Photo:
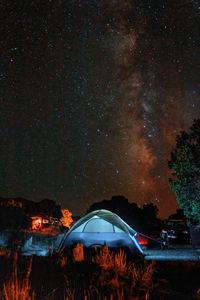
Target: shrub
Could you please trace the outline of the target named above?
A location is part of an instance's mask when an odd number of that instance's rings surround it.
[[[84,254],[83,245],[79,243],[78,242],[76,246],[73,250],[73,253],[74,261],[79,262],[84,260]]]

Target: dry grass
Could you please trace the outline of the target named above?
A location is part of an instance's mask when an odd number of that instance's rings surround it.
[[[102,268],[106,270],[109,269],[113,269],[114,265],[113,255],[109,250],[107,246],[105,246],[107,245],[103,246],[100,250],[99,254],[96,254],[96,257],[92,260],[95,262],[99,264]]]
[[[56,264],[58,265],[62,268],[64,268],[67,264],[67,257],[65,256],[63,256],[63,251],[61,251],[57,253]]]
[[[109,297],[114,299],[118,299],[122,300],[126,299],[128,293],[130,297],[134,297],[130,299],[136,299],[139,292],[143,293],[142,299],[148,300],[149,298],[150,292],[153,288],[152,276],[155,270],[155,264],[153,261],[152,263],[146,262],[142,266],[138,267],[132,262],[127,263],[127,259],[125,251],[121,250],[117,253],[111,252],[107,246],[104,246],[96,256],[93,261],[99,264],[102,269],[102,271],[99,279],[100,287],[109,286],[112,292]]]
[[[13,273],[11,269],[9,280],[2,285],[2,289],[0,293],[0,300],[47,300],[54,299],[73,300],[77,299],[84,300],[91,300],[95,299],[100,300],[139,300],[160,299],[166,296],[174,296],[175,300],[177,295],[183,292],[170,290],[169,275],[174,274],[174,267],[170,265],[170,273],[167,275],[169,264],[159,264],[154,261],[152,262],[136,259],[132,259],[125,251],[121,250],[117,252],[112,251],[106,246],[100,249],[96,249],[96,252],[84,249],[83,245],[79,244],[72,250],[71,248],[67,253],[67,257],[63,254],[61,254],[47,258],[34,258],[34,263],[32,268],[32,257],[28,263],[27,271],[24,274],[20,272],[21,268],[27,260],[22,258],[18,258],[18,253],[14,254]],[[5,253],[5,262],[2,256],[0,258],[4,265],[12,268],[12,256],[7,257]],[[196,298],[200,300],[200,293],[199,284],[195,286],[192,290]],[[193,299],[194,295],[190,293],[187,299]],[[7,276],[6,271],[2,277],[4,281]],[[40,268],[43,268],[43,272],[39,273]],[[44,282],[43,287],[39,284]],[[30,288],[34,287],[35,292]],[[186,266],[186,270],[191,270]],[[194,266],[196,271],[198,266]]]
[[[3,284],[3,290],[1,294],[1,299],[4,300],[35,300],[35,295],[34,291],[31,291],[31,286],[29,280],[31,271],[32,263],[32,257],[31,257],[28,268],[26,276],[24,279],[19,279],[18,274],[18,265],[17,267],[18,259],[18,253],[16,252],[14,256],[14,263],[13,265],[14,269],[10,279],[9,281]]]
[[[144,299],[147,300],[149,299],[150,295],[150,291],[153,290],[154,286],[153,282],[152,277],[155,271],[155,261],[152,261],[149,265],[149,263],[145,261],[144,265],[142,267],[136,268],[137,267],[133,264],[130,264],[129,267],[129,272],[131,279],[131,285],[130,289],[132,295],[133,294],[138,290],[144,291],[145,295]]]
[[[0,247],[0,256],[4,256],[8,258],[11,256],[11,251],[7,249]]]
[[[63,273],[65,280],[65,285],[63,299],[66,300],[72,300],[77,299],[77,291],[74,286],[79,287],[79,291],[81,294],[81,300],[101,299],[106,300],[112,300],[116,299],[120,300],[133,299],[141,299],[148,300],[153,286],[152,281],[152,275],[155,269],[153,264],[146,263],[141,267],[136,267],[133,262],[127,262],[127,258],[126,253],[122,250],[116,253],[112,251],[111,252],[107,246],[105,246],[96,252],[95,255],[88,260],[88,266],[92,266],[91,263],[98,264],[100,268],[100,275],[94,280],[96,281],[91,280],[87,286],[83,282],[82,293],[80,289],[80,283],[76,276],[81,274],[75,274],[73,281],[70,280],[70,274]],[[36,300],[36,293],[31,289],[30,276],[32,265],[32,257],[31,257],[25,277],[19,276],[18,267],[18,253],[16,252],[14,256],[13,271],[8,281],[3,284],[3,288],[0,297],[1,300]],[[72,267],[73,267],[74,262],[84,262],[84,249],[82,244],[77,244],[72,253],[72,260],[67,265],[68,257],[63,256],[61,252],[56,258],[55,263],[62,269],[67,266],[66,271]],[[54,296],[58,289],[58,286],[51,290],[51,291],[44,299]],[[140,297],[141,290],[143,294],[141,298]],[[92,272],[96,272],[96,268]],[[77,269],[73,271],[77,272]]]
[[[84,259],[84,254],[83,245],[79,243],[78,242],[76,246],[73,250],[73,255],[74,261],[79,262],[83,261]]]
[[[106,270],[111,269],[118,273],[122,273],[122,274],[127,271],[127,261],[126,254],[124,250],[120,249],[119,253],[115,253],[110,251],[108,247],[105,245],[96,256],[93,260],[93,261],[98,263],[102,268]]]
[[[115,271],[117,271],[119,273],[123,273],[127,271],[127,267],[126,254],[121,248],[120,251],[118,254],[115,254],[114,259],[114,267]]]
[[[152,281],[152,276],[155,270],[154,265],[155,267],[155,261],[151,261],[153,262],[149,264],[149,263],[145,261],[144,265],[142,267],[136,268],[137,267],[133,264],[130,264],[129,267],[129,273],[132,274],[132,281],[134,284],[136,286],[138,282],[142,282],[144,286],[150,286],[150,284]]]
[[[63,268],[67,265],[67,258],[62,256],[60,256],[58,260],[59,265]]]
[[[75,292],[74,288],[73,290],[68,287],[68,284],[65,290],[65,293],[64,300],[74,300],[75,298]]]

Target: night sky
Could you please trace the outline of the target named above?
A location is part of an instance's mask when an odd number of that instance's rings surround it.
[[[1,91],[0,106],[0,195],[4,197],[22,197],[36,201],[46,198],[52,199],[72,211],[73,215],[83,214],[93,202],[109,199],[114,195],[122,195],[141,206],[145,203],[153,202],[159,209],[159,216],[166,217],[178,207],[175,198],[168,185],[169,172],[167,162],[175,144],[175,137],[182,130],[188,130],[194,119],[200,117],[200,1],[184,0],[104,0],[28,0],[7,0],[0,3],[1,25],[1,59],[0,82]]]

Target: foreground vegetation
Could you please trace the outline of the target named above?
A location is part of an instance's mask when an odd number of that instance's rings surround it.
[[[17,252],[13,254],[6,250],[2,249],[0,253],[0,270],[1,274],[0,289],[0,299],[5,300],[50,300],[97,299],[111,300],[114,299],[183,299],[198,299],[198,294],[200,294],[200,264],[195,262],[148,262],[143,260],[143,258],[133,259],[129,254],[122,250],[118,251],[110,251],[106,246],[101,249],[85,250],[80,244],[74,249],[68,249],[67,253],[61,253],[47,257],[31,257],[19,256]]]

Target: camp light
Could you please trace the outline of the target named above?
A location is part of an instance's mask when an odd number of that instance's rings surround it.
[[[33,217],[32,220],[32,229],[35,230],[41,229],[42,225],[42,219],[39,217]]]

